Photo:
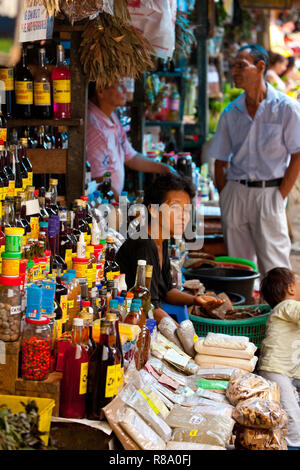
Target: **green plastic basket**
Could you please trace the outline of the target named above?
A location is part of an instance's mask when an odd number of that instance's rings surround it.
[[[265,336],[266,324],[271,309],[269,305],[261,305],[236,306],[235,309],[247,308],[253,309],[258,308],[261,310],[268,309],[268,312],[253,318],[236,320],[217,320],[205,318],[193,315],[188,315],[194,326],[197,336],[201,337],[205,337],[209,332],[226,334],[233,336],[245,336],[259,348]]]

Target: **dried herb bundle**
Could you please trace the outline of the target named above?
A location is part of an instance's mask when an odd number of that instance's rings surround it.
[[[14,414],[4,405],[0,406],[0,450],[17,450],[36,449],[43,450],[47,449],[40,437],[46,433],[39,432],[38,427],[39,419],[38,408],[35,401],[28,401],[27,405],[21,402],[25,409],[25,412],[16,413]]]
[[[174,56],[177,57],[183,56],[187,57],[191,52],[192,47],[196,42],[196,38],[192,30],[191,31],[191,26],[186,14],[180,11],[177,11],[176,21],[175,26],[175,49]]]
[[[128,0],[115,0],[114,3],[114,15],[117,19],[118,18],[124,22],[130,22],[131,19],[130,14],[128,8]]]
[[[123,22],[119,19],[103,12],[97,19],[88,23],[82,35],[82,41],[80,47],[80,58],[84,73],[88,75],[89,81],[95,81],[97,86],[103,88],[108,86],[124,77],[130,77],[135,78],[153,67],[151,56],[154,52],[153,48],[140,32],[135,29],[132,25]]]

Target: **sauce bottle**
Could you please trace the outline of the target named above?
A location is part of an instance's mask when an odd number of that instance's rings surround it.
[[[90,358],[88,377],[88,383],[86,409],[88,419],[97,420],[106,419],[102,409],[104,407],[113,400],[117,393],[116,367],[121,363],[116,343],[116,329],[114,323],[106,319],[100,321],[100,340]]]
[[[73,336],[72,343],[64,353],[63,368],[63,375],[60,387],[60,417],[78,419],[86,417],[85,416],[87,385],[88,369],[88,355],[83,343],[83,320],[79,318],[75,318],[73,321]]]

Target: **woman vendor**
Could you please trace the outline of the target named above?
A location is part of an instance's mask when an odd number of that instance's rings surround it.
[[[144,259],[148,264],[153,266],[153,272],[151,284],[151,301],[154,307],[154,317],[158,324],[162,317],[169,316],[161,307],[161,301],[176,305],[202,305],[203,299],[199,296],[194,296],[180,291],[172,286],[172,282],[168,252],[168,239],[176,235],[182,235],[189,221],[195,190],[191,180],[186,177],[170,174],[158,176],[153,185],[145,189],[144,203],[147,209],[148,217],[146,232],[147,238],[143,237],[136,239],[128,238],[120,248],[116,256],[116,260],[120,267],[120,271],[126,273],[126,281],[128,290],[134,285],[138,259]],[[166,213],[162,208],[163,203],[169,207],[169,216],[166,218]]]

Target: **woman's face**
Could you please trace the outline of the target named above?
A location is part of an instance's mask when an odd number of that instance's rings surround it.
[[[279,62],[279,61],[274,64],[274,71],[279,75],[280,75],[286,71],[288,63],[288,62],[287,58],[285,61],[281,62]]]
[[[160,212],[160,225],[163,234],[163,238],[167,238],[168,232],[171,237],[178,235],[178,238],[182,236],[187,225],[190,219],[192,207],[190,197],[185,191],[179,190],[172,190],[167,193],[166,198],[163,204],[164,206]]]

